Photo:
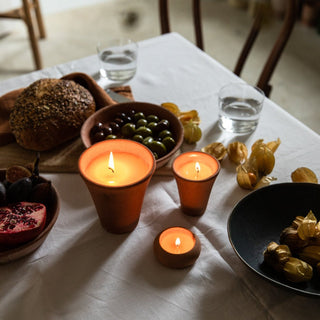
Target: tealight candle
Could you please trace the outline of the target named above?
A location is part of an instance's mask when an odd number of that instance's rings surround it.
[[[171,268],[184,268],[193,265],[197,259],[200,254],[201,249],[201,245],[198,237],[189,230],[181,227],[173,227],[167,229],[163,231],[158,234],[154,241],[154,251],[155,255],[161,264]]]
[[[192,152],[187,152],[180,155],[173,161],[173,172],[177,183],[182,211],[188,215],[197,216],[201,215],[205,212],[210,195],[212,187],[220,171],[220,162],[214,157],[204,152],[190,151]]]
[[[121,139],[103,141],[95,144],[83,152],[79,160],[79,166],[80,174],[87,186],[93,200],[102,225],[107,230],[114,233],[120,233],[132,231],[137,226],[146,189],[155,170],[155,160],[153,155],[150,150],[141,144],[134,141]]]

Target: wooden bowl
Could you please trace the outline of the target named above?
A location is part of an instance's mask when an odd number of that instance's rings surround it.
[[[127,112],[130,110],[134,110],[137,112],[143,112],[147,116],[153,114],[157,116],[161,119],[167,119],[170,123],[170,130],[176,143],[175,147],[168,153],[164,156],[156,160],[156,169],[164,166],[179,149],[183,141],[183,128],[181,123],[177,117],[171,112],[161,106],[149,103],[139,102],[128,102],[124,103],[120,103],[105,107],[99,110],[89,117],[84,123],[81,129],[81,138],[86,149],[92,145],[90,137],[90,132],[92,128],[95,124],[99,122],[104,123],[108,123],[114,120],[118,112]]]
[[[55,223],[58,217],[60,208],[60,202],[58,192],[52,184],[53,190],[53,199],[52,204],[47,208],[47,215],[45,228],[43,230],[36,238],[25,243],[14,246],[6,247],[8,246],[0,246],[0,264],[2,264],[17,260],[35,251],[45,240]],[[5,170],[0,170],[0,181],[3,181],[5,178]],[[39,178],[43,181],[42,182],[46,181],[46,179],[42,177]]]

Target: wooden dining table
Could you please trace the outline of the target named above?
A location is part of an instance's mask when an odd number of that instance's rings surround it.
[[[239,201],[254,191],[240,188],[236,180],[235,165],[226,157],[221,163],[221,170],[213,187],[206,211],[201,217],[186,216],[181,210],[178,189],[172,174],[162,175],[155,173],[146,191],[138,225],[132,232],[118,235],[107,232],[100,224],[92,199],[78,172],[42,172],[43,176],[51,180],[60,195],[61,207],[57,221],[43,244],[34,252],[19,259],[0,265],[0,319],[6,320],[29,319],[184,319],[319,319],[320,306],[318,297],[301,294],[267,280],[246,266],[234,251],[228,237],[228,218]],[[129,83],[135,100],[157,104],[173,102],[183,111],[194,109],[199,113],[202,138],[194,145],[182,144],[181,152],[198,150],[212,142],[222,142],[225,146],[234,141],[242,141],[249,149],[256,140],[273,141],[279,138],[281,143],[275,154],[275,165],[271,175],[277,178],[271,184],[291,182],[291,172],[300,167],[309,167],[320,177],[320,136],[269,99],[265,99],[258,127],[253,133],[241,136],[223,131],[218,127],[218,91],[224,84],[243,81],[224,66],[177,33],[171,33],[139,42],[139,49],[137,73]],[[167,268],[159,263],[153,252],[153,241],[163,229],[180,226],[191,230],[201,241],[201,253],[194,265],[183,269]],[[21,87],[25,87],[38,79],[50,77],[59,78],[71,72],[82,72],[95,77],[99,69],[98,56],[92,55],[87,57],[0,82],[0,95]]]

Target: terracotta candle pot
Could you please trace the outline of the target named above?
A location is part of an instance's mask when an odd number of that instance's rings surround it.
[[[155,255],[161,264],[168,267],[173,268],[184,268],[193,265],[197,259],[200,254],[201,248],[200,240],[191,231],[181,227],[173,227],[165,230],[158,234],[154,241],[154,251]]]
[[[191,151],[193,152],[187,152],[182,154],[175,159],[173,165],[173,172],[178,188],[182,211],[186,214],[194,216],[200,216],[205,212],[210,195],[212,187],[220,171],[220,163],[216,158],[203,152]]]
[[[132,231],[138,223],[146,189],[155,170],[155,160],[153,155],[150,150],[141,144],[134,141],[119,139],[103,141],[95,144],[83,152],[79,160],[79,166],[80,174],[87,186],[95,205],[102,226],[108,231],[114,233],[123,233]]]

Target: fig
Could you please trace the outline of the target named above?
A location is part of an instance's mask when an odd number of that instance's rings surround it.
[[[32,177],[24,177],[26,178],[22,178],[11,184],[7,190],[7,199],[9,203],[17,202],[22,201],[26,201],[28,200],[32,190],[33,182],[31,178]]]
[[[21,244],[31,240],[38,236],[45,227],[46,217],[46,206],[40,203],[23,202],[19,202],[4,207],[0,207],[0,244],[9,246]]]
[[[30,197],[30,201],[33,201],[42,203],[47,207],[51,205],[53,200],[54,194],[54,192],[51,181],[47,181],[36,184],[32,189]]]
[[[6,169],[5,177],[8,182],[13,183],[22,178],[29,177],[32,175],[32,174],[29,169],[28,169],[25,167],[17,165],[15,165]]]

